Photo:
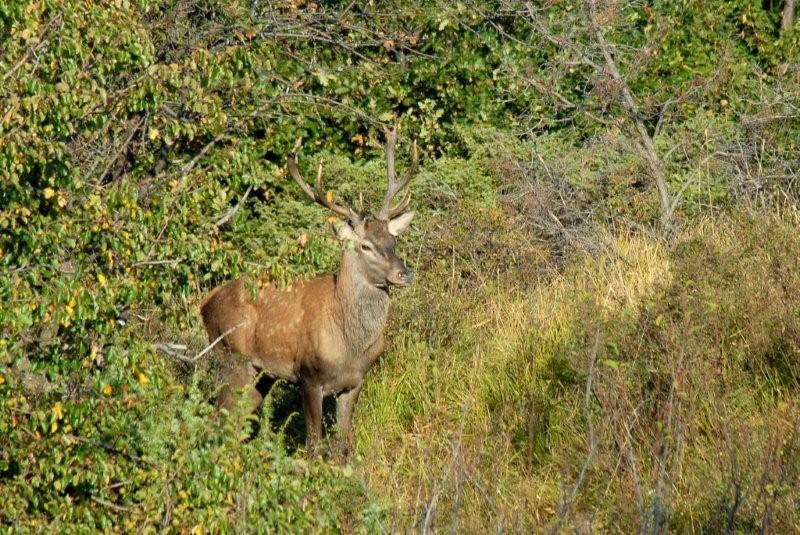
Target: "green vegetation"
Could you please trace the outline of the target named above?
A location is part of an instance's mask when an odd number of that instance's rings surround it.
[[[781,24],[786,2],[752,0],[620,2],[346,2],[175,0],[96,2],[11,0],[0,5],[0,529],[14,532],[95,531],[246,532],[502,531],[793,532],[800,528],[800,198],[800,22]],[[196,306],[215,285],[240,275],[285,282],[334,270],[340,250],[319,207],[311,205],[287,175],[284,156],[299,136],[306,173],[323,163],[327,187],[345,201],[372,207],[382,196],[386,168],[375,139],[382,125],[396,122],[402,130],[401,158],[415,138],[424,160],[412,187],[419,216],[400,246],[416,275],[414,287],[393,293],[387,352],[369,374],[356,413],[357,453],[349,462],[305,453],[295,390],[278,384],[251,435],[238,414],[228,420],[212,414],[216,367],[213,351],[190,365],[155,344],[184,344],[189,358],[207,346]]]

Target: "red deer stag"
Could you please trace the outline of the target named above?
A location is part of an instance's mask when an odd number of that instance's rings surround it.
[[[339,272],[296,284],[286,291],[280,291],[273,284],[261,289],[254,299],[243,280],[235,280],[213,290],[201,305],[201,312],[210,340],[221,338],[225,352],[221,376],[223,384],[217,403],[217,407],[231,410],[235,404],[234,389],[247,388],[250,412],[256,410],[264,399],[253,383],[260,374],[297,383],[301,386],[305,421],[309,446],[314,446],[322,436],[322,403],[324,395],[336,395],[338,433],[346,449],[352,442],[352,413],[366,373],[384,349],[383,333],[389,305],[389,286],[408,286],[413,275],[395,252],[396,237],[406,230],[415,214],[414,210],[406,211],[411,196],[408,189],[397,204],[393,206],[393,199],[408,186],[418,164],[415,144],[412,164],[399,182],[396,177],[394,152],[397,136],[396,129],[385,130],[388,185],[380,211],[374,217],[359,213],[348,207],[334,203],[330,194],[323,191],[321,165],[314,190],[299,173],[296,153],[300,140],[288,157],[288,168],[291,175],[306,194],[322,206],[345,219],[337,237],[356,243],[342,253]]]

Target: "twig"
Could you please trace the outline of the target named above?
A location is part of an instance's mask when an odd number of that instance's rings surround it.
[[[214,226],[220,227],[226,224],[238,211],[244,203],[251,192],[254,186],[250,185],[242,196],[237,204],[226,212],[223,216],[214,223]]]
[[[207,152],[218,142],[224,137],[224,134],[219,134],[204,146],[197,155],[190,160],[180,171],[179,174],[185,174],[192,169]]]
[[[229,329],[220,335],[212,342],[201,351],[193,357],[188,357],[174,350],[175,344],[165,344],[161,343],[155,344],[156,348],[166,353],[183,362],[190,364],[194,364],[212,349],[223,339],[237,329],[244,325],[247,321],[243,321]]]
[[[172,175],[184,175],[189,172],[216,143],[223,139],[224,134],[219,134],[204,146],[179,172]],[[169,211],[165,222],[156,238],[152,243],[148,252],[147,259],[151,256],[154,250],[167,228],[172,218],[174,205],[176,204],[178,198],[177,196],[170,202]]]
[[[176,259],[168,259],[147,261],[143,261],[137,262],[131,265],[131,267],[138,267],[158,265],[169,265],[176,264],[182,261],[182,258],[178,258]]]
[[[133,510],[131,508],[119,505],[114,503],[97,497],[91,494],[91,499],[96,502],[102,505],[110,508],[120,512],[132,512]]]
[[[124,142],[119,147],[107,164],[98,179],[98,183],[102,183],[103,180],[128,146],[145,121],[145,117],[143,117],[131,127],[128,135]]]
[[[99,447],[107,451],[127,458],[137,463],[147,465],[153,464],[149,462],[149,461],[103,442],[93,440],[72,434],[63,435],[68,439]]]
[[[42,48],[50,44],[49,40],[44,38],[34,47],[29,47],[21,59],[8,71],[4,75],[2,81],[4,82],[16,72],[28,59],[31,55],[37,52]],[[44,28],[41,34],[42,37],[48,33],[51,27],[61,22],[62,16],[63,15],[60,14],[50,19]]]
[[[440,493],[440,489],[444,484],[450,473],[455,470],[455,465],[461,453],[463,435],[466,423],[470,405],[465,402],[462,409],[461,420],[461,424],[457,441],[452,444],[453,456],[448,468],[443,472],[441,479],[434,488],[431,499],[426,508],[426,512],[421,531],[421,533],[426,534],[430,532],[430,526]]]
[[[176,470],[167,480],[162,488],[161,494],[166,493],[167,501],[165,510],[165,514],[162,520],[161,531],[162,534],[166,532],[166,528],[171,524],[173,504],[170,492],[172,482],[176,479],[178,473]]]
[[[559,508],[558,515],[556,522],[549,532],[552,534],[557,533],[565,515],[570,509],[580,487],[584,480],[595,453],[597,444],[591,414],[591,400],[593,375],[599,349],[600,335],[600,331],[596,329],[586,382],[584,398],[584,410],[587,421],[587,432],[588,452],[578,477],[575,482],[571,490],[567,499],[562,502]]]
[[[287,93],[282,95],[286,100],[293,99],[300,99],[327,106],[334,109],[339,108],[346,110],[354,114],[367,123],[380,128],[387,127],[387,123],[375,119],[359,109],[334,99],[329,98],[302,92]]]

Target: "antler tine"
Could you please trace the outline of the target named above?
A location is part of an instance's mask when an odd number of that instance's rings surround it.
[[[411,191],[407,190],[404,195],[402,200],[396,205],[388,210],[386,214],[386,219],[389,220],[406,211],[411,199]]]
[[[297,152],[302,141],[298,139],[294,146],[293,150],[287,155],[287,163],[289,171],[294,180],[309,197],[319,204],[327,208],[333,212],[351,221],[357,220],[358,216],[352,209],[346,206],[337,204],[330,200],[323,190],[322,177],[322,165],[319,164],[316,182],[316,189],[314,189],[305,181],[300,173],[298,166]]]
[[[401,191],[407,187],[416,170],[418,163],[418,157],[416,143],[414,143],[412,164],[403,176],[402,180],[398,182],[395,171],[395,158],[394,151],[397,139],[397,127],[396,125],[390,130],[384,126],[384,132],[386,139],[384,150],[386,154],[387,162],[387,173],[388,179],[387,190],[379,213],[377,217],[380,219],[389,219],[401,212],[406,208],[410,199],[410,192],[406,193],[400,203],[393,207],[391,205],[393,198]]]

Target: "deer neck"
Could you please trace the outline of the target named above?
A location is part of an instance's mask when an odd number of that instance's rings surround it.
[[[389,298],[387,290],[369,283],[362,274],[359,268],[359,262],[355,252],[346,249],[342,256],[339,274],[336,280],[336,287],[337,299],[341,306],[341,312],[340,325],[353,357],[363,354],[378,338],[383,330],[389,306]]]

